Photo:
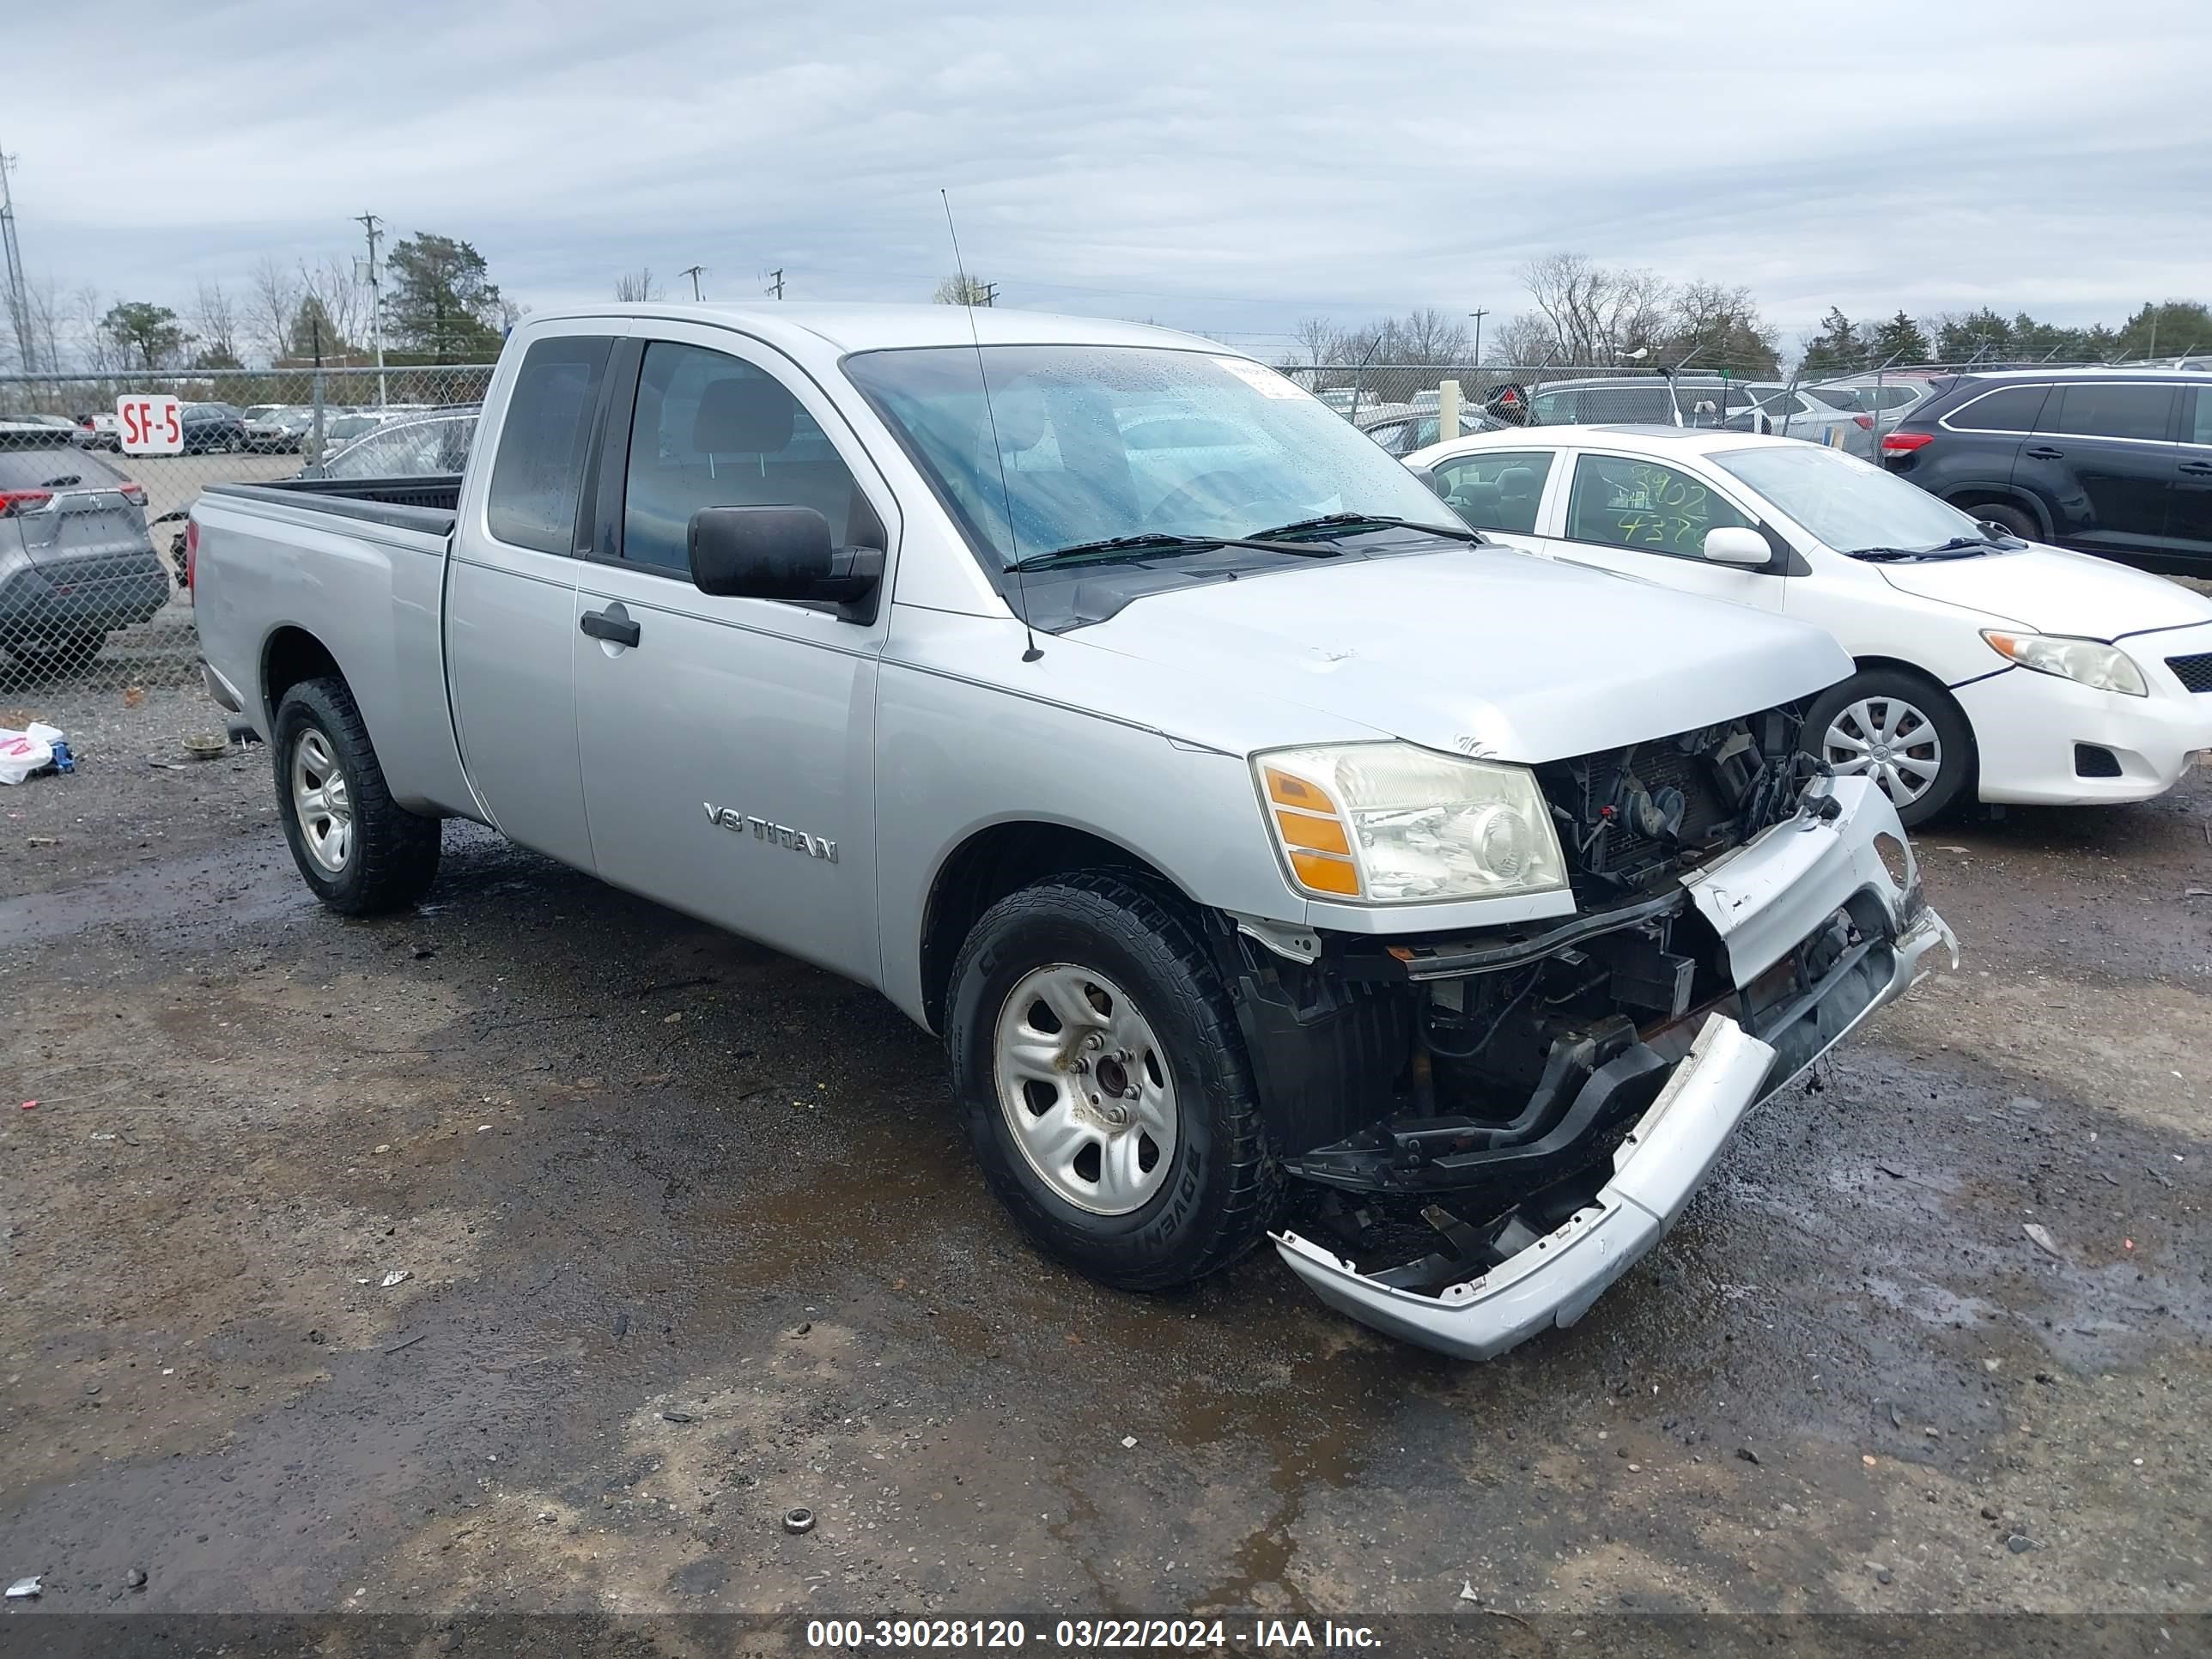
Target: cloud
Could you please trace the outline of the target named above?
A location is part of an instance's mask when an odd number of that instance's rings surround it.
[[[2062,320],[2118,319],[2142,300],[2201,289],[2209,249],[2200,177],[2212,127],[2199,88],[2212,12],[2125,0],[2083,15],[2048,0],[1813,8],[1735,3],[1629,10],[1607,0],[1532,8],[1128,3],[1082,10],[984,1],[957,11],[841,0],[799,8],[494,1],[311,9],[257,3],[186,8],[42,8],[9,21],[12,62],[100,65],[98,74],[13,75],[5,116],[26,262],[33,274],[181,306],[199,278],[241,278],[262,253],[313,258],[355,246],[349,216],[373,208],[398,235],[428,228],[472,240],[508,293],[539,308],[605,296],[619,270],[706,264],[710,298],[752,298],[775,266],[798,298],[923,299],[951,264],[937,191],[951,191],[970,267],[1000,283],[1004,303],[1156,319],[1263,340],[1313,313],[1352,317],[1411,307],[1519,308],[1521,262],[1551,250],[1753,285],[1771,319],[1794,330],[1826,310],[2024,308]]]

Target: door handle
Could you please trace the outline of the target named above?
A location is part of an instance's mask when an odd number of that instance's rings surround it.
[[[2212,475],[2212,462],[2192,461],[2180,464],[2179,469],[2182,472],[2196,475]]]
[[[2046,447],[2035,447],[2023,452],[2027,457],[2038,459],[2063,459],[2064,452]]]
[[[579,617],[579,628],[585,635],[609,642],[629,647],[639,646],[641,635],[641,624],[629,618],[619,605],[603,611],[586,611]]]

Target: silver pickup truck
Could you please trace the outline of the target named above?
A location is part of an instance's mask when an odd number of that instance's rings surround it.
[[[444,817],[471,818],[564,863],[872,986],[947,1044],[958,1101],[988,1182],[1039,1246],[1109,1285],[1142,1291],[1185,1285],[1267,1238],[1299,1278],[1353,1317],[1449,1353],[1485,1358],[1580,1313],[1675,1219],[1744,1115],[1912,981],[1948,930],[1926,904],[1893,810],[1861,780],[1829,778],[1800,750],[1796,707],[1851,669],[1828,636],[1789,622],[1485,546],[1397,463],[1280,375],[1210,342],[1150,328],[990,309],[641,306],[529,320],[507,343],[463,477],[211,488],[193,510],[196,600],[211,692],[268,739],[283,826],[303,877],[329,906],[356,915],[408,905],[433,883]]]

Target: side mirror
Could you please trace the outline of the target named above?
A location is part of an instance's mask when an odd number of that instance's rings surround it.
[[[833,549],[827,519],[811,508],[781,506],[703,507],[694,514],[688,526],[687,542],[691,577],[701,592],[712,595],[852,605],[872,592],[884,568],[883,550],[868,548]]]
[[[1739,526],[1712,528],[1706,532],[1702,546],[1703,557],[1710,562],[1733,566],[1765,568],[1771,562],[1774,554],[1764,537],[1756,530]]]

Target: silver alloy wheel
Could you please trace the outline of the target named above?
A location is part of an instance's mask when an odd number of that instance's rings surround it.
[[[353,845],[353,812],[346,778],[324,733],[311,727],[301,732],[294,748],[290,769],[292,800],[304,842],[317,865],[333,877],[344,872]]]
[[[1822,757],[1838,774],[1872,776],[1894,806],[1901,808],[1922,798],[1936,784],[1943,763],[1942,744],[1936,726],[1924,711],[1897,697],[1874,696],[1851,702],[1838,712],[1822,738]]]
[[[1176,1145],[1178,1116],[1174,1079],[1150,1024],[1115,984],[1094,970],[1064,963],[1034,969],[1015,985],[1000,1010],[994,1032],[994,1074],[999,1098],[1013,1139],[1031,1168],[1054,1194],[1079,1209],[1103,1217],[1128,1214],[1149,1201],[1165,1182]]]

